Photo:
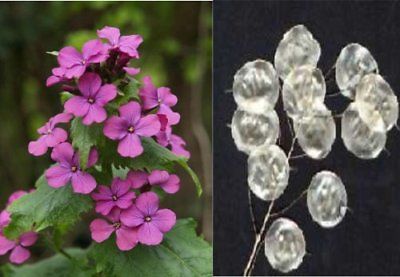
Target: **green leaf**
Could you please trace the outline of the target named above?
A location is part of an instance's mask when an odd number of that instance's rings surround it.
[[[118,157],[112,156],[104,156],[103,159],[110,160],[114,161],[114,165],[118,168],[122,167],[129,168],[135,170],[144,169],[150,171],[156,169],[163,169],[171,171],[174,165],[174,164],[178,164],[184,168],[192,178],[196,186],[199,197],[202,193],[202,189],[201,184],[197,176],[192,169],[188,166],[186,158],[178,156],[174,154],[168,149],[162,146],[155,142],[152,138],[148,138],[142,137],[141,139],[144,150],[143,154],[133,159],[129,158],[123,158],[118,155]],[[106,147],[110,155],[116,148],[115,144]]]
[[[81,277],[88,277],[94,275],[93,268],[91,271],[86,265],[87,261],[86,256],[86,250],[79,249],[75,248],[71,248],[66,250],[69,255],[73,257],[72,261],[64,256],[60,254],[54,256],[33,264],[28,264],[17,267],[10,264],[8,264],[2,267],[0,273],[2,272],[4,277],[51,277],[55,276],[62,277],[68,277],[72,276]]]
[[[67,91],[62,91],[60,94],[60,99],[62,104],[63,104],[68,100],[74,96],[73,94]]]
[[[80,156],[80,165],[82,169],[86,169],[88,159],[90,150],[93,146],[98,146],[102,144],[104,140],[104,136],[102,132],[102,124],[93,124],[88,126],[81,123],[81,118],[74,118],[71,122],[71,135],[72,143],[73,147],[78,149]]]
[[[11,239],[14,239],[23,233],[30,230],[40,231],[46,228],[51,227],[61,230],[64,230],[73,224],[79,219],[81,214],[88,211],[92,208],[92,202],[89,196],[80,194],[73,193],[71,185],[67,184],[66,186],[56,189],[49,186],[44,176],[40,176],[36,184],[37,189],[15,201],[8,209],[11,213],[11,222],[4,230],[4,234]]]
[[[97,271],[102,273],[106,276],[116,276],[120,277],[129,276],[212,276],[212,247],[195,233],[196,224],[193,219],[183,219],[178,221],[174,228],[170,232],[166,234],[162,243],[157,246],[149,246],[139,245],[129,252],[119,251],[115,244],[115,239],[113,236],[105,242],[100,244],[94,244],[89,250],[88,257],[95,262]]]
[[[120,106],[127,103],[132,100],[138,101],[140,100],[139,95],[139,91],[140,83],[136,80],[133,78],[129,77],[129,82],[118,86],[119,88],[118,93],[118,97],[113,101],[107,105],[108,109],[112,112],[116,112]]]

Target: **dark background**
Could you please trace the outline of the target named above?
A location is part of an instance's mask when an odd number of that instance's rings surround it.
[[[377,61],[381,72],[399,97],[400,87],[400,3],[390,2],[297,2],[214,2],[214,9],[214,275],[241,275],[247,261],[254,242],[247,199],[247,156],[236,149],[228,126],[236,107],[232,95],[224,91],[231,88],[234,74],[245,62],[260,58],[273,62],[275,50],[284,33],[296,24],[304,24],[321,44],[322,53],[318,66],[327,73],[334,63],[342,47],[351,42],[358,42],[369,49]],[[295,275],[400,275],[400,134],[395,128],[388,133],[387,148],[377,159],[365,161],[357,158],[346,150],[340,137],[340,120],[337,118],[337,138],[328,157],[320,162],[305,158],[290,161],[291,166],[296,170],[291,172],[289,184],[284,194],[278,201],[274,210],[284,207],[308,186],[313,175],[323,169],[334,171],[342,178],[347,190],[350,210],[342,222],[333,229],[324,229],[312,221],[307,209],[305,198],[284,215],[296,221],[304,232],[307,252],[303,262],[298,269],[289,273]],[[287,127],[280,100],[276,108],[280,116],[282,133],[281,144],[286,153],[290,146],[291,138]],[[275,275],[280,273],[272,270],[261,249],[253,275]],[[342,113],[350,102],[342,96],[326,98],[326,104],[336,114]],[[254,198],[257,222],[259,227],[269,204]],[[336,93],[337,89],[332,71],[327,82],[327,93]],[[297,146],[294,155],[302,153]]]

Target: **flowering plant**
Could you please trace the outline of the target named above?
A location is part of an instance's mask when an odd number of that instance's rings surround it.
[[[28,192],[15,192],[10,198],[6,208],[0,215],[0,256],[11,252],[9,260],[14,264],[24,263],[30,256],[29,248],[42,236],[58,254],[37,264],[38,272],[30,270],[30,274],[46,275],[50,262],[63,269],[66,276],[77,272],[90,276],[97,273],[114,276],[151,274],[159,275],[211,275],[211,247],[194,233],[195,223],[190,219],[177,220],[176,215],[172,210],[163,207],[159,200],[166,195],[177,193],[181,185],[180,178],[172,172],[175,164],[182,166],[192,177],[200,196],[202,187],[196,175],[186,163],[191,154],[185,149],[185,141],[173,133],[173,126],[180,122],[180,114],[171,110],[178,100],[168,87],[156,87],[149,76],[144,77],[141,84],[134,77],[140,72],[139,68],[131,67],[130,63],[139,59],[138,49],[143,40],[140,35],[121,35],[119,29],[112,27],[105,27],[97,32],[98,38],[85,42],[81,52],[69,45],[54,53],[57,57],[58,65],[47,80],[47,86],[61,84],[63,90],[61,97],[64,109],[61,113],[54,116],[38,130],[39,138],[29,143],[28,152],[36,157],[49,153],[54,164],[38,179],[35,190]],[[94,208],[97,215],[88,227],[93,243],[88,249],[62,249],[63,236],[83,215]],[[12,276],[22,273],[25,267],[8,266],[4,271]]]

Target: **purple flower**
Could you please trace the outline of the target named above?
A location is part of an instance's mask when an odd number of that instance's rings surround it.
[[[175,213],[168,209],[159,209],[159,197],[153,192],[147,192],[141,194],[136,200],[134,205],[130,208],[122,211],[120,219],[123,224],[130,227],[137,227],[137,238],[140,243],[148,245],[157,245],[162,242],[164,233],[169,232],[176,222],[176,217]]]
[[[66,71],[63,67],[52,68],[52,75],[46,79],[46,86],[48,87],[63,81],[69,80],[65,77],[65,73]]]
[[[142,187],[146,184],[148,184],[148,173],[141,171],[129,171],[126,179],[130,184],[133,189],[138,189]]]
[[[11,263],[20,264],[26,261],[30,256],[30,251],[25,248],[31,246],[36,242],[38,237],[37,233],[33,232],[28,232],[21,235],[18,240],[14,241],[8,239],[2,234],[0,234],[0,255],[3,255],[10,251],[11,251],[10,259]]]
[[[66,123],[70,121],[72,117],[72,114],[64,113],[60,113],[55,116],[50,118],[48,122],[36,131],[41,135],[38,140],[30,142],[28,146],[28,152],[34,156],[38,156],[42,155],[46,153],[49,147],[53,147],[62,142],[66,141],[68,137],[67,133],[64,129],[60,128],[56,128],[56,125],[60,123]]]
[[[92,193],[92,197],[96,202],[96,212],[97,212],[103,215],[108,215],[113,208],[116,207],[121,209],[125,209],[130,207],[134,203],[132,201],[135,197],[135,193],[132,191],[130,191],[131,187],[131,183],[128,181],[124,181],[119,178],[115,178],[112,182],[111,187],[103,186],[99,186],[98,192]]]
[[[131,183],[132,188],[137,189],[143,188],[147,185],[149,186],[148,190],[150,190],[152,186],[158,186],[162,188],[166,192],[171,194],[175,193],[179,190],[180,186],[180,180],[178,176],[174,174],[170,175],[167,171],[163,170],[154,170],[149,174],[139,171],[131,171],[128,173],[127,180]]]
[[[107,114],[104,108],[105,105],[116,97],[117,93],[117,89],[115,85],[111,84],[106,84],[101,87],[101,79],[96,73],[85,73],[79,80],[78,87],[83,96],[75,96],[69,99],[64,106],[65,110],[75,115],[75,116],[83,118],[82,123],[86,125],[90,125],[94,122],[101,123],[107,118]]]
[[[144,110],[150,110],[158,107],[158,111],[157,114],[162,114],[166,116],[168,120],[168,125],[174,125],[178,123],[180,119],[179,113],[173,112],[171,109],[171,107],[176,105],[177,101],[177,97],[173,94],[171,92],[169,88],[165,87],[156,88],[152,82],[151,77],[147,76],[143,78],[143,87],[139,91],[139,95],[141,99]]]
[[[107,48],[99,39],[95,39],[89,41],[84,44],[82,50],[82,54],[73,47],[69,46],[63,48],[59,51],[58,58],[59,65],[65,70],[63,77],[70,79],[74,77],[78,78],[82,76],[89,65],[95,63],[99,63],[105,61],[108,57]]]
[[[89,194],[94,190],[97,184],[95,179],[88,173],[81,169],[79,159],[79,154],[73,150],[71,144],[65,142],[56,146],[51,153],[51,158],[59,163],[45,171],[45,176],[50,187],[58,188],[64,186],[68,183],[71,182],[74,193]],[[92,149],[90,152],[88,159],[87,167],[91,167],[97,162],[98,154],[96,150]]]
[[[163,130],[162,128],[158,134],[157,132],[156,138],[157,142],[161,145],[165,147],[169,147],[174,154],[178,156],[182,156],[186,158],[190,158],[190,152],[185,149],[186,143],[182,138],[174,134],[172,134],[172,129],[170,126],[166,126]]]
[[[141,116],[141,106],[136,102],[132,101],[118,108],[120,116],[111,116],[105,123],[104,129],[103,131],[105,136],[113,140],[119,140],[118,153],[124,157],[131,157],[133,158],[142,154],[143,148],[141,144],[140,137],[150,137],[158,133],[160,129],[160,123],[156,115]]]
[[[100,243],[108,239],[114,231],[116,234],[116,243],[118,248],[122,251],[127,251],[133,249],[137,244],[137,229],[129,227],[120,222],[120,212],[121,212],[118,208],[114,208],[108,217],[111,223],[103,219],[96,219],[91,222],[90,226],[91,236],[94,241]]]
[[[99,38],[106,39],[109,41],[108,46],[110,50],[117,50],[128,55],[132,58],[139,58],[139,54],[137,49],[143,40],[141,36],[137,35],[121,36],[119,28],[105,26],[103,29],[97,31]]]
[[[127,67],[123,67],[124,71],[129,75],[134,76],[140,73],[140,69],[138,68]]]

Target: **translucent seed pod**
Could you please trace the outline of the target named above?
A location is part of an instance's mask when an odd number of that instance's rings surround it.
[[[318,61],[321,53],[320,45],[313,37],[313,36],[304,25],[296,25],[287,32],[285,33],[276,50],[274,61],[276,70],[280,78],[284,80],[292,70],[303,65],[309,65],[313,67],[316,67]]]
[[[331,113],[324,105],[320,105],[313,113],[294,122],[294,128],[298,143],[307,156],[314,159],[323,159],[329,154],[336,137],[336,125]]]
[[[284,273],[297,269],[302,262],[306,251],[306,242],[302,231],[294,221],[286,218],[279,218],[272,223],[266,234],[265,241],[265,255],[271,265],[274,269]]]
[[[239,108],[235,112],[232,119],[231,129],[233,138],[238,150],[248,154],[255,148],[265,145],[275,144],[279,136],[280,129],[279,126],[279,119],[277,113],[273,110],[263,113],[248,112]]]
[[[359,113],[362,120],[372,129],[379,132],[389,131],[396,123],[398,118],[399,107],[397,98],[390,86],[380,75],[371,73],[363,77],[357,87],[355,101],[359,108]]]
[[[325,228],[332,228],[342,221],[345,215],[347,208],[347,194],[344,186],[340,178],[335,173],[328,171],[321,171],[313,177],[307,193],[307,206],[313,220],[321,226]]]
[[[273,66],[270,62],[258,59],[254,61],[246,63],[244,66],[237,71],[234,77],[233,88],[233,94],[235,101],[239,107],[247,111],[255,111],[262,112],[273,109],[277,101],[279,94],[279,79]]]
[[[336,62],[335,67],[336,82],[343,95],[353,100],[355,96],[355,88],[362,78],[366,74],[378,71],[378,67],[377,63],[371,54],[368,49],[359,44],[355,43],[351,43],[344,47],[341,51]]]
[[[377,157],[381,152],[384,148],[386,143],[386,132],[377,132],[372,130],[360,117],[357,104],[353,102],[348,107],[343,114],[341,122],[341,136],[345,146],[349,151],[359,158],[364,159],[373,159]]]
[[[282,95],[284,108],[289,117],[294,119],[303,117],[315,109],[315,107],[323,104],[326,91],[325,81],[322,73],[319,69],[309,66],[302,66],[295,69],[288,75],[283,84]]]
[[[275,145],[270,145],[257,148],[250,153],[248,160],[248,184],[252,192],[259,198],[266,201],[270,201],[279,198],[284,191],[288,184],[289,174],[289,165],[287,157],[283,150],[279,147]]]

